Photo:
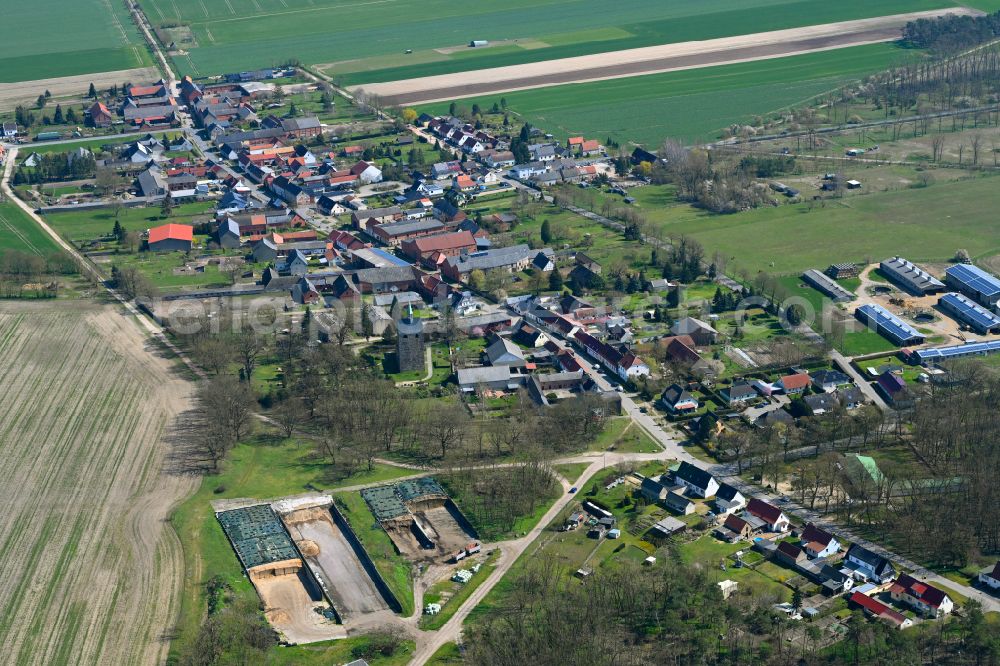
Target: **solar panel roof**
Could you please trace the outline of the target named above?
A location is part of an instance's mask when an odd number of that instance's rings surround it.
[[[970,355],[1000,352],[1000,340],[993,340],[993,341],[969,343],[956,346],[922,349],[915,352],[921,361],[936,360],[940,360]]]
[[[960,319],[983,330],[993,329],[1000,326],[1000,318],[963,295],[956,293],[948,293],[939,298],[939,303]]]
[[[899,341],[904,341],[914,338],[922,338],[921,334],[914,328],[880,306],[873,304],[866,304],[857,308],[856,312],[863,313],[865,317],[879,329],[886,332],[894,337]]]
[[[964,289],[979,294],[983,298],[1000,298],[1000,279],[973,265],[967,264],[957,264],[947,268],[946,273],[949,277],[963,285]]]

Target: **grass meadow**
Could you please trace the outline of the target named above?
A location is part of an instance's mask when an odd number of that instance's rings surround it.
[[[717,138],[723,128],[795,105],[891,65],[913,53],[889,44],[875,44],[767,60],[506,93],[507,106],[522,119],[544,129],[561,139],[579,134],[602,139],[612,137],[620,143],[632,142],[656,147],[668,136],[694,142]],[[465,107],[477,102],[484,108],[490,107],[502,97],[498,95],[460,101]],[[447,112],[449,103],[421,105],[420,110],[435,113]]]
[[[687,234],[699,240],[709,252],[720,252],[728,259],[730,268],[746,268],[752,271],[765,270],[776,274],[799,273],[809,268],[824,268],[832,263],[874,260],[898,254],[918,262],[940,262],[949,260],[959,248],[966,248],[975,259],[1000,253],[1000,230],[992,223],[1000,198],[997,179],[984,177],[921,188],[880,193],[838,201],[828,201],[825,206],[812,208],[806,203],[759,209],[734,215],[711,216],[687,207],[669,210],[675,219],[661,219],[658,225],[664,233]]]
[[[29,3],[4,3],[4,25],[10,28],[4,33],[4,47],[0,52],[0,83],[7,83],[144,67],[152,64],[148,51],[123,2],[104,0],[39,0]]]
[[[153,26],[178,22],[189,27],[197,44],[176,61],[183,74],[206,75],[273,65],[294,57],[311,64],[332,64],[327,73],[344,76],[347,83],[379,81],[530,62],[696,39],[705,39],[837,21],[956,6],[952,0],[883,0],[878,3],[850,0],[825,5],[806,0],[636,0],[616,7],[612,15],[600,0],[512,0],[502,3],[456,3],[445,0],[401,0],[379,3],[338,0],[283,0],[279,3],[186,0],[143,0],[143,6]],[[472,40],[490,40],[491,47],[476,50],[461,48]],[[378,57],[375,63],[358,62]]]

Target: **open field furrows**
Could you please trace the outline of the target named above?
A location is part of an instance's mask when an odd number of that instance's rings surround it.
[[[130,18],[124,2],[120,0],[37,0],[33,2],[12,2],[4,4],[4,48],[0,53],[0,82],[17,82],[120,70],[149,66],[151,62],[140,34]]]
[[[366,91],[380,95],[390,105],[416,104],[471,96],[537,88],[569,83],[601,80],[765,59],[880,42],[897,40],[904,25],[913,20],[936,17],[945,12],[979,14],[973,10],[948,9],[818,25],[709,40],[691,41],[527,64],[363,85]]]
[[[448,0],[286,0],[280,3],[228,2],[205,3],[200,0],[141,0],[153,24],[176,19],[190,27],[199,46],[190,49],[191,63],[203,72],[219,73],[272,65],[294,57],[311,64],[334,63],[327,73],[347,76],[347,83],[394,80],[547,60],[697,39],[707,39],[854,19],[958,6],[953,0],[850,0],[823,4],[808,0],[635,0],[617,5],[611,14],[602,0],[512,0],[502,3],[455,3]],[[370,69],[363,60],[376,56],[385,58],[378,72],[365,71],[361,79],[352,77],[352,72]],[[460,48],[473,40],[488,40],[497,45],[479,49]],[[215,42],[207,37],[209,27]]]
[[[166,637],[175,620],[183,566],[179,540],[165,522],[170,509],[195,489],[197,478],[166,472],[167,436],[177,416],[189,406],[190,384],[174,374],[170,362],[144,350],[147,341],[133,321],[115,308],[66,301],[46,304],[0,302],[0,384],[5,387],[6,408],[0,415],[0,437],[4,454],[0,460],[0,501],[4,507],[0,529],[0,640],[9,664],[105,663],[124,664],[162,663],[168,647]]]
[[[554,134],[559,139],[581,134],[603,140],[610,136],[621,142],[630,141],[656,147],[667,137],[696,141],[716,138],[722,128],[797,104],[888,66],[910,53],[890,44],[873,44],[782,58],[523,91],[504,94],[508,107],[523,120]],[[468,107],[475,102],[488,109],[501,98],[496,96],[463,99],[459,105]],[[450,104],[442,102],[418,107],[433,114],[446,113]]]

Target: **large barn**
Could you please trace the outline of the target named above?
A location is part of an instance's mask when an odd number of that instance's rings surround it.
[[[191,251],[193,236],[193,226],[187,225],[170,223],[150,229],[148,237],[149,250],[157,252],[170,251]]]

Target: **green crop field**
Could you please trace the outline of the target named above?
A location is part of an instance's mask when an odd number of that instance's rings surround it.
[[[349,0],[282,0],[278,3],[190,0],[141,0],[152,25],[186,25],[195,42],[184,46],[187,55],[175,58],[182,73],[206,75],[274,65],[294,57],[310,64],[333,64],[327,71],[335,75],[359,73],[349,77],[353,82],[385,80],[535,61],[696,39],[704,39],[837,21],[956,6],[952,0],[883,0],[875,4],[861,0],[821,3],[811,0],[637,0],[615,7],[612,15],[601,0],[509,0],[503,3],[457,3],[446,0],[398,0],[391,2],[357,2]],[[462,48],[472,40],[489,40],[493,45],[480,49]],[[372,63],[358,61],[379,57]]]
[[[603,139],[610,136],[621,142],[631,141],[657,147],[667,136],[696,141],[716,138],[723,127],[797,104],[890,65],[913,54],[890,44],[875,44],[768,60],[508,93],[504,95],[510,108],[523,119],[561,138],[579,134]],[[463,105],[478,103],[486,109],[499,100],[498,96],[464,100]],[[422,106],[421,110],[433,113],[446,112],[448,103]]]
[[[7,250],[16,250],[44,256],[59,251],[59,247],[33,220],[18,207],[11,203],[0,203],[0,252]]]
[[[120,70],[149,66],[151,61],[144,42],[121,0],[38,0],[30,3],[5,2],[3,48],[0,53],[0,83],[6,83]]]

